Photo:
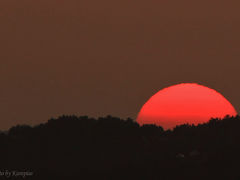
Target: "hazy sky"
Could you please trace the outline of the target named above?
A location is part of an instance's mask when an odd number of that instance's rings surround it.
[[[167,86],[183,82],[196,82],[210,87],[222,93],[235,107],[239,113],[240,99],[239,69],[240,65],[240,0],[200,0],[196,1],[188,0],[172,0],[168,1],[158,0],[0,0],[0,81],[1,85],[0,92],[0,129],[5,129],[17,124],[35,124],[46,122],[49,118],[64,114],[88,115],[92,117],[104,116],[110,114],[114,116],[135,118],[141,107],[147,99],[159,90]]]

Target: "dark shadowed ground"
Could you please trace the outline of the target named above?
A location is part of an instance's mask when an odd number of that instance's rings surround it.
[[[12,127],[7,133],[0,133],[0,151],[1,155],[0,168],[1,172],[6,170],[10,171],[31,172],[34,174],[27,174],[25,178],[32,179],[89,179],[120,180],[124,179],[129,180],[137,179],[150,180],[160,179],[165,180],[210,180],[215,179],[232,180],[240,178],[239,168],[240,156],[240,133],[239,129],[240,123],[240,117],[227,117],[223,120],[213,119],[207,123],[196,126],[184,125],[176,127],[173,131],[164,131],[161,127],[157,127],[153,125],[146,125],[141,127],[130,119],[124,120],[109,116],[97,119],[92,119],[87,117],[63,116],[56,119],[51,119],[47,123],[32,127],[24,125]],[[0,178],[5,176],[0,174]]]

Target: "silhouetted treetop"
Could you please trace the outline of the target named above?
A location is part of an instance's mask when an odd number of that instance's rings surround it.
[[[199,179],[236,179],[240,178],[238,168],[237,168],[240,161],[240,116],[232,117],[227,116],[223,119],[212,118],[208,123],[194,125],[184,124],[176,127],[172,130],[165,130],[161,127],[153,125],[146,125],[140,126],[130,118],[126,120],[111,116],[101,117],[97,119],[86,116],[70,116],[64,115],[57,118],[52,118],[46,123],[32,127],[27,125],[18,125],[13,127],[6,133],[0,133],[0,147],[1,157],[0,168],[24,170],[28,169],[35,172],[34,179],[57,179],[61,178],[70,179],[139,179],[156,179],[177,180],[182,179],[186,180]]]

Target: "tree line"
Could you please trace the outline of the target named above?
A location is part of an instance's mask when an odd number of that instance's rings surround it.
[[[32,127],[27,125],[18,125],[11,128],[5,133],[0,133],[0,150],[1,156],[0,167],[0,171],[19,171],[24,172],[29,171],[34,173],[30,176],[26,176],[25,179],[89,179],[120,180],[124,179],[163,180],[200,180],[216,179],[229,180],[240,179],[239,167],[240,157],[240,116],[233,117],[227,116],[223,119],[213,118],[209,122],[197,125],[184,124],[176,127],[172,130],[164,130],[161,126],[147,125],[140,126],[130,118],[125,119],[109,116],[96,119],[85,116],[80,117],[63,115],[63,116],[51,119],[46,123]]]

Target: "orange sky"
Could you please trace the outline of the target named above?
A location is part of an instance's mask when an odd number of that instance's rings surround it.
[[[0,129],[5,129],[16,124],[36,124],[47,121],[51,117],[55,117],[62,114],[88,115],[96,117],[110,114],[115,116],[136,118],[138,112],[147,99],[159,90],[167,86],[182,82],[196,82],[215,89],[224,95],[235,107],[238,112],[240,104],[239,84],[240,50],[240,13],[239,8],[240,2],[236,0],[203,0],[199,1],[183,0],[162,1],[152,0],[130,0],[64,0],[0,0],[0,7],[0,110],[1,117]]]

